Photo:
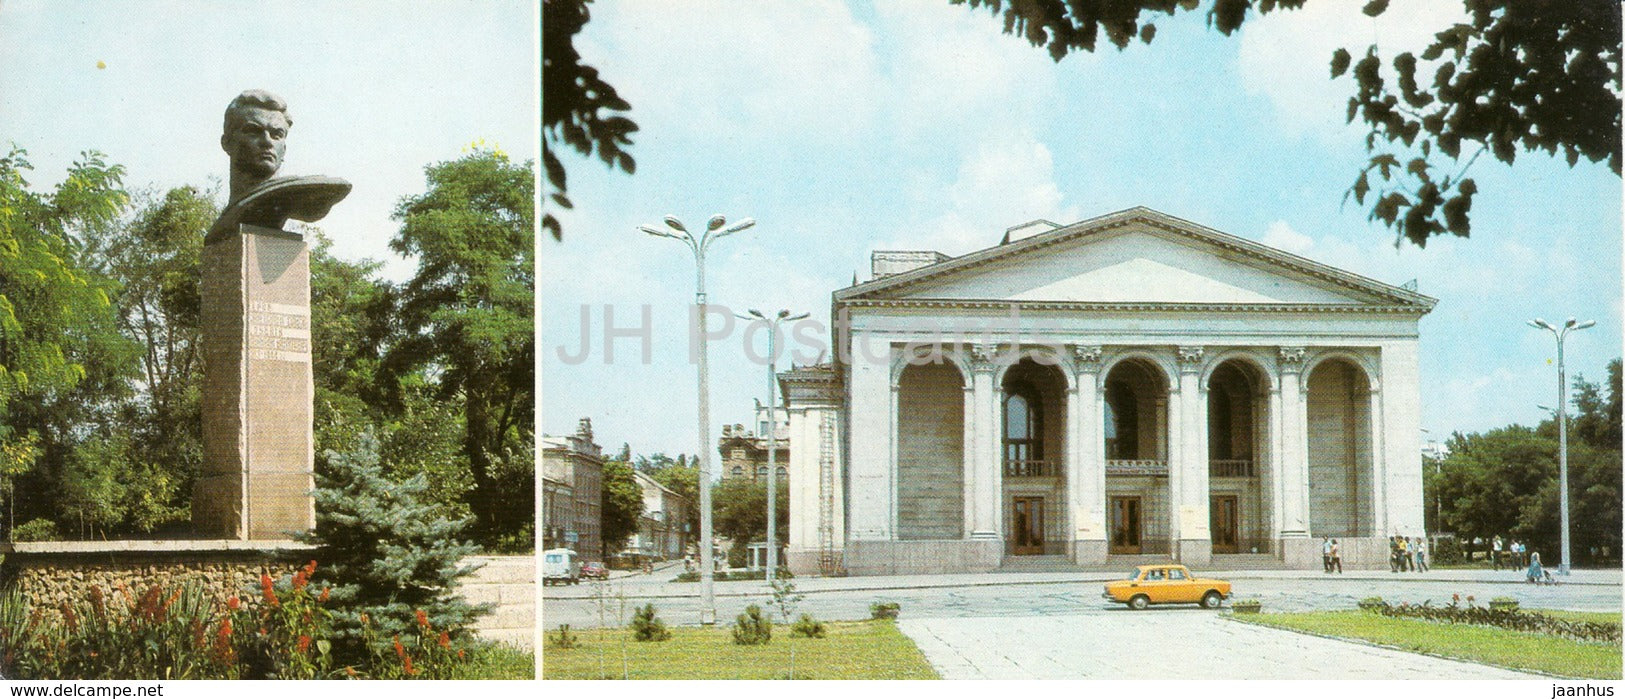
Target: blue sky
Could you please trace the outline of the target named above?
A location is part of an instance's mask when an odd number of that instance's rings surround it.
[[[81,151],[95,149],[127,168],[126,184],[133,187],[209,186],[226,178],[228,162],[218,143],[224,106],[243,89],[263,88],[285,97],[294,121],[281,174],[321,174],[344,177],[354,184],[353,193],[319,224],[335,241],[334,254],[347,259],[369,258],[386,261],[385,274],[399,280],[411,275],[414,265],[388,251],[387,242],[399,227],[389,216],[399,198],[424,191],[423,167],[459,156],[475,140],[501,148],[517,161],[537,158],[536,10],[532,1],[441,0],[433,3],[0,0],[0,144],[25,147],[36,169],[31,180],[39,188],[56,184]]]
[[[1436,239],[1424,250],[1402,244],[1342,196],[1365,158],[1362,128],[1342,120],[1350,82],[1329,80],[1328,60],[1335,47],[1416,48],[1453,18],[1455,3],[1399,3],[1377,22],[1359,14],[1360,1],[1319,3],[1309,10],[1253,18],[1232,38],[1207,30],[1199,14],[1160,22],[1154,44],[1071,56],[1058,65],[1024,41],[1001,34],[998,18],[939,0],[903,0],[876,4],[820,0],[794,3],[600,2],[575,46],[634,107],[637,173],[630,176],[566,154],[574,211],[564,212],[565,241],[540,243],[544,432],[567,433],[586,415],[606,449],[628,441],[636,452],[695,452],[693,375],[683,330],[693,289],[693,265],[685,247],[635,231],[673,213],[696,229],[713,213],[757,219],[755,228],[717,243],[708,264],[711,302],[736,308],[787,309],[828,317],[830,292],[867,275],[872,249],[933,249],[955,256],[995,244],[1007,227],[1036,218],[1067,223],[1139,204],[1398,285],[1412,279],[1441,302],[1421,323],[1423,425],[1433,436],[1538,420],[1555,396],[1554,342],[1523,323],[1528,317],[1597,319],[1598,327],[1573,335],[1566,348],[1570,372],[1601,381],[1607,360],[1621,354],[1621,180],[1601,165],[1573,169],[1543,154],[1521,154],[1515,167],[1481,158],[1471,171],[1479,186],[1472,239]],[[713,422],[749,422],[753,398],[765,398],[765,369],[746,360],[742,333],[712,345]],[[601,345],[604,304],[615,307],[617,327],[633,326],[648,303],[654,337],[651,363],[641,363],[636,339],[618,340],[614,363],[605,363]],[[582,304],[590,304],[592,357],[584,364],[565,365],[555,352],[580,346]]]

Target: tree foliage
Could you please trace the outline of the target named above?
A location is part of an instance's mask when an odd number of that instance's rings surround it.
[[[716,533],[735,542],[736,548],[740,545],[765,540],[767,533],[767,482],[741,478],[732,478],[721,481],[713,487],[712,501],[713,509],[713,525]],[[776,506],[776,533],[782,543],[788,532],[789,510],[788,482],[781,478],[777,481]]]
[[[618,168],[629,174],[635,172],[635,161],[624,148],[633,144],[629,136],[639,127],[623,114],[632,108],[612,86],[600,78],[597,69],[582,63],[572,41],[590,19],[589,0],[543,0],[543,70],[543,161],[551,191],[544,205],[543,227],[557,240],[562,239],[562,226],[556,217],[544,209],[548,201],[565,209],[573,207],[567,196],[566,171],[555,148],[562,143],[585,157],[595,154],[609,167]]]
[[[435,398],[461,402],[463,422],[462,448],[472,482],[468,500],[483,539],[529,530],[534,524],[534,461],[533,457],[534,356],[533,314],[534,258],[532,241],[534,185],[529,163],[517,164],[495,150],[478,149],[461,158],[426,167],[428,189],[424,194],[404,198],[394,212],[402,227],[389,246],[398,253],[419,258],[417,273],[398,291],[397,318],[401,334],[382,360],[382,381],[391,386],[413,372],[427,369],[435,385]]]
[[[630,536],[639,530],[643,507],[642,490],[634,478],[632,465],[626,461],[610,460],[605,462],[602,468],[601,495],[601,536],[606,553],[620,551]]]
[[[472,519],[450,520],[437,514],[434,505],[426,500],[427,480],[422,474],[402,482],[388,478],[380,461],[380,445],[370,432],[364,432],[346,452],[329,452],[325,457],[326,468],[317,474],[316,529],[305,540],[321,547],[316,580],[333,584],[334,628],[341,658],[365,658],[369,649],[361,647],[365,614],[382,643],[394,636],[407,636],[417,623],[416,612],[423,611],[433,626],[461,638],[479,615],[489,612],[489,605],[472,606],[455,591],[456,582],[476,571],[476,567],[459,563],[479,549],[464,538]]]
[[[1431,507],[1436,501],[1441,510],[1443,528],[1469,540],[1475,537],[1487,540],[1496,535],[1529,543],[1530,550],[1544,552],[1543,559],[1555,564],[1561,536],[1557,426],[1552,419],[1534,428],[1514,425],[1478,434],[1455,434],[1450,441],[1450,454],[1439,465],[1438,475],[1429,477]],[[1619,402],[1619,359],[1609,365],[1610,383],[1605,397],[1601,389],[1577,377],[1568,446],[1572,553],[1578,561],[1599,560],[1606,546],[1608,559],[1618,560],[1620,553],[1622,471]]]
[[[687,505],[684,515],[684,524],[688,532],[695,533],[699,532],[699,466],[697,457],[692,459],[680,453],[675,459],[658,452],[647,457],[638,457],[637,468],[665,487],[677,493]]]
[[[1582,158],[1621,173],[1621,16],[1617,0],[1596,0],[1556,3],[1503,0],[1462,0],[1467,21],[1440,28],[1422,54],[1401,53],[1386,60],[1374,43],[1358,59],[1340,47],[1330,58],[1330,77],[1351,76],[1355,91],[1348,101],[1347,121],[1361,120],[1369,128],[1365,143],[1369,156],[1346,195],[1369,207],[1369,216],[1420,247],[1440,233],[1469,236],[1471,206],[1478,185],[1465,173],[1484,151],[1510,166],[1520,150],[1560,154],[1572,167]],[[1251,13],[1302,8],[1304,0],[1125,0],[1118,2],[1077,2],[1061,0],[951,0],[1003,14],[1004,31],[1047,49],[1056,62],[1073,51],[1094,51],[1100,34],[1120,50],[1136,39],[1151,44],[1159,19],[1197,11],[1206,3],[1208,24],[1227,36],[1239,28]],[[1364,13],[1375,18],[1387,10],[1389,0],[1371,0],[1364,5]]]

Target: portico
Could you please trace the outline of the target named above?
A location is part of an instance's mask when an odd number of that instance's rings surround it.
[[[876,253],[876,278],[835,293],[837,361],[823,367],[824,395],[841,398],[801,406],[787,381],[793,423],[832,411],[844,427],[839,460],[808,449],[793,449],[790,562],[805,571],[814,550],[827,559],[830,544],[852,574],[990,570],[1019,555],[1063,556],[1080,566],[1151,557],[1207,566],[1214,556],[1267,556],[1289,568],[1319,565],[1319,536],[1345,538],[1345,566],[1378,565],[1376,541],[1391,533],[1419,535],[1422,523],[1415,326],[1434,300],[1147,209],[1137,208],[1066,226],[1054,226],[957,258],[918,253]],[[844,542],[796,540],[820,514],[809,506],[828,496],[844,498]],[[837,476],[820,484],[821,466]]]

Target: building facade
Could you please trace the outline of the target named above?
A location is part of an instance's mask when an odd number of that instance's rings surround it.
[[[724,425],[718,445],[722,466],[721,478],[729,479],[767,480],[770,442],[768,435],[773,430],[771,445],[776,451],[773,456],[778,479],[782,480],[788,478],[790,441],[787,432],[789,425],[788,414],[785,409],[771,410],[758,402],[755,409],[755,421],[748,427],[742,424]]]
[[[633,475],[642,493],[643,505],[638,532],[629,538],[626,553],[635,554],[649,560],[661,561],[681,558],[684,554],[688,536],[684,529],[687,520],[688,506],[686,499],[646,474],[634,470]]]
[[[1206,566],[1217,558],[1246,556],[1300,569],[1319,565],[1320,537],[1339,538],[1347,567],[1385,565],[1387,535],[1423,535],[1417,325],[1436,300],[1148,209],[1136,208],[1064,226],[1040,221],[1010,230],[999,245],[958,257],[918,252],[875,252],[873,279],[834,293],[835,362],[781,373],[789,408],[791,519],[788,560],[797,573],[871,574],[992,570],[1019,556],[1051,556],[1080,565],[1116,565],[1150,558]]]
[[[556,480],[544,475],[542,481],[543,494],[542,511],[542,545],[544,550],[569,547],[566,539],[567,533],[575,530],[575,514],[573,490],[568,482]]]
[[[542,436],[544,488],[549,480],[561,484],[550,499],[544,489],[543,522],[566,528],[558,538],[563,547],[573,549],[586,561],[602,561],[605,554],[601,534],[602,519],[601,506],[603,454],[599,445],[595,443],[590,418],[581,418],[576,433],[564,436]],[[566,516],[556,515],[549,510],[566,501],[571,512]]]

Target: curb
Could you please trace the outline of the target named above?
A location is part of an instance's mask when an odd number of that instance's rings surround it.
[[[1219,615],[1223,618],[1233,622],[1315,637],[1425,656],[1488,667],[1564,680],[1597,681],[1590,678],[1562,676],[1538,670],[1512,667],[1483,661],[1461,658],[1440,653],[1404,648],[1362,639],[1338,636],[1271,625],[1255,621],[1239,619],[1232,614]]]

